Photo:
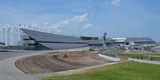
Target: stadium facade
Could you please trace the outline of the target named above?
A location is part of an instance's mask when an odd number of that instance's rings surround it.
[[[21,29],[23,32],[24,33],[21,38],[22,38],[23,42],[23,45],[27,46],[26,47],[26,49],[33,49],[37,50],[50,49],[56,50],[57,49],[64,49],[77,48],[84,47],[88,46],[88,44],[84,42],[81,41],[80,38],[71,36],[67,36],[54,34],[42,32],[31,30],[25,29]]]
[[[23,35],[21,35],[22,43],[25,47],[24,47],[25,49],[38,50],[44,50],[49,49],[53,50],[62,49],[79,48],[84,47],[102,47],[103,45],[103,39],[99,39],[98,37],[89,37],[79,36],[81,37],[69,36],[56,34],[43,32],[33,30],[25,29],[21,29],[23,33]],[[144,45],[151,46],[156,45],[156,43],[153,39],[146,37],[129,37],[127,38],[107,38],[106,43],[107,46],[115,46],[126,45],[133,46],[131,45],[138,46]]]

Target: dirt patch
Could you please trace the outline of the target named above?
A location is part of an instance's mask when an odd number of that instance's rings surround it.
[[[71,52],[67,52],[59,53],[59,56],[58,57],[54,57],[52,53],[46,54],[38,55],[22,58],[16,61],[16,63],[15,63],[18,68],[24,72],[28,74],[33,73],[31,74],[40,73],[44,73],[55,72],[64,71],[68,70],[81,68],[89,66],[98,65],[106,63],[110,63],[112,61],[107,61],[107,60],[98,56],[92,53],[95,53],[92,51],[73,51]]]

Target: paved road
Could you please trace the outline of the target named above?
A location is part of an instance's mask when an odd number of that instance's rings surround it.
[[[55,73],[40,74],[32,75],[26,74],[20,70],[15,66],[15,61],[16,61],[21,58],[25,57],[30,56],[41,54],[49,52],[57,52],[55,51],[27,51],[29,52],[25,51],[26,52],[22,51],[19,51],[21,52],[14,51],[16,52],[1,53],[0,51],[0,57],[1,55],[0,59],[4,58],[3,59],[3,60],[0,61],[0,80],[40,80],[45,77],[48,76],[55,75],[63,73],[64,72],[57,73],[59,72]],[[67,50],[63,50],[61,51],[65,51]],[[3,56],[3,57],[1,56],[2,54]]]
[[[11,56],[5,56],[6,58],[0,61],[0,80],[41,80],[30,75],[24,73],[18,69],[15,65],[15,61],[19,59],[24,57],[29,56],[40,54],[48,52],[54,52],[52,51],[36,51],[30,52],[32,51],[28,52],[26,52],[22,51],[25,53],[21,53],[24,55],[14,55],[14,56],[14,57],[11,58]],[[13,54],[12,53],[8,53],[8,54],[12,54],[13,55]],[[16,56],[18,57],[15,57]]]
[[[36,55],[50,52],[58,52],[56,51],[61,52],[65,52],[69,50],[53,50],[55,51],[51,50],[50,51],[46,50],[48,51],[16,51],[4,52],[0,52],[0,80],[42,80],[38,77],[39,78],[35,78],[37,77],[32,75],[26,74],[20,70],[15,66],[15,62],[19,59],[24,57]]]
[[[39,52],[41,51],[25,51],[21,50],[17,51],[19,50],[15,51],[17,50],[12,51],[14,50],[7,52],[0,52],[0,60],[1,60],[9,58],[23,55],[27,55]]]

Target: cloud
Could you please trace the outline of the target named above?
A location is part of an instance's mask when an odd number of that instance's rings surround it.
[[[87,18],[88,14],[86,13],[84,14],[79,16],[75,16],[69,19],[64,20],[60,21],[55,24],[49,27],[55,30],[56,31],[61,31],[62,28],[65,28],[69,26],[70,25],[78,24],[83,22],[87,21]]]
[[[88,14],[86,13],[80,16],[74,16],[73,18],[64,20],[59,22],[52,27],[54,27],[58,28],[59,27],[64,27],[68,25],[80,23],[87,20],[87,18]]]
[[[60,21],[55,23],[56,22],[52,23],[54,22],[50,23],[52,22],[45,22],[42,24],[38,24],[34,22],[32,23],[30,27],[29,28],[26,24],[26,27],[22,26],[24,28],[36,29],[41,31],[54,32],[61,32],[67,29],[73,29],[71,30],[75,29],[88,30],[90,30],[92,28],[92,24],[88,23],[88,18],[87,20],[88,14],[89,13],[84,13],[84,14],[76,16],[74,16],[70,18],[63,20]]]
[[[89,23],[85,25],[82,29],[84,30],[88,30],[92,29],[92,24]]]
[[[33,28],[34,27],[37,27],[39,25],[35,23],[32,23]]]
[[[111,5],[114,5],[116,7],[120,6],[120,1],[122,0],[112,0]]]

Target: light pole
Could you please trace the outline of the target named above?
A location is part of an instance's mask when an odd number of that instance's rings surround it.
[[[106,39],[107,33],[105,32],[103,37],[104,43],[103,44],[103,48],[106,49]]]
[[[19,23],[18,35],[19,35],[18,40],[20,43],[21,39],[21,27],[24,25],[20,24]]]
[[[16,28],[16,47],[18,44],[18,28]]]
[[[5,27],[3,27],[3,41],[5,44]],[[4,46],[5,46],[5,45],[4,44]]]
[[[13,36],[12,34],[13,38],[12,36],[13,41],[13,45],[16,45],[17,33],[16,28],[13,28],[12,33],[13,31]]]
[[[7,32],[8,34],[8,49],[10,49],[10,28],[9,27]]]

